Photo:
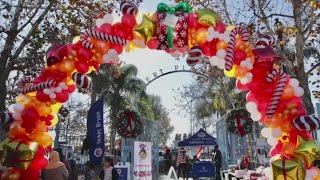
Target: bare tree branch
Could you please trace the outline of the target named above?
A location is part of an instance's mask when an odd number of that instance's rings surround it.
[[[39,4],[32,15],[30,16],[26,23],[21,26],[18,30],[18,32],[19,32],[25,28],[32,20],[38,12],[44,2],[44,0],[41,0],[43,1],[39,2]]]
[[[319,62],[315,64],[311,69],[307,71],[307,74],[312,74],[310,73],[318,67],[320,67],[320,62]]]

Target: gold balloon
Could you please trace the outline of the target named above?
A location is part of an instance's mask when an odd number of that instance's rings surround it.
[[[277,155],[271,163],[272,170],[273,174],[273,179],[276,180],[285,180],[285,179],[289,180],[294,179],[301,180],[305,178],[306,172],[306,168],[303,162],[299,159],[293,156],[287,155],[284,157],[280,155]]]
[[[298,135],[297,143],[297,147],[295,151],[294,152],[302,156],[303,156],[304,159],[307,167],[313,166],[312,165],[313,161],[317,159],[320,159],[320,150],[319,145],[316,140],[308,140],[303,138],[299,136]]]
[[[197,10],[196,13],[198,16],[198,23],[202,24],[203,25],[211,26],[215,26],[217,22],[218,22],[222,19],[221,18],[214,10],[208,8],[204,8],[204,9]]]
[[[138,25],[135,29],[135,31],[139,33],[140,35],[144,37],[145,41],[146,42],[147,42],[151,39],[156,36],[156,22],[151,20],[147,15],[143,15],[143,18],[141,24]]]

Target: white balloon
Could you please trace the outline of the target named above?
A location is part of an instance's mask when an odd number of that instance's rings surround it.
[[[117,51],[114,49],[109,49],[108,54],[110,57],[114,57],[117,56]]]
[[[16,120],[21,120],[22,118],[21,117],[21,113],[16,112],[12,114],[12,117]]]
[[[295,96],[299,97],[303,96],[304,92],[304,89],[298,86],[299,87],[295,87],[294,90],[294,92]]]
[[[274,178],[272,176],[273,172],[272,174],[272,169],[270,167],[266,167],[263,171],[264,175],[268,177],[267,178],[271,180],[272,179]]]
[[[113,16],[111,14],[108,14],[104,15],[103,20],[106,22],[104,23],[112,24],[114,19],[113,20]]]
[[[231,31],[227,30],[224,32],[224,35],[230,37]]]
[[[240,81],[242,82],[240,83],[244,85],[250,82],[249,81],[247,78],[242,78]]]
[[[211,32],[211,34],[215,32],[214,28],[213,27],[209,27],[208,29],[209,35]]]
[[[50,89],[49,87],[50,93],[55,91],[55,88],[54,87],[50,87]]]
[[[15,112],[20,112],[20,113],[24,110],[25,106],[23,104],[17,103],[15,105],[14,103],[14,108]]]
[[[176,58],[180,56],[182,54],[177,50],[172,53],[171,54],[172,57]]]
[[[223,59],[219,59],[218,62],[218,63],[217,67],[222,70],[225,69],[225,61]]]
[[[219,36],[219,32],[215,31],[212,33],[213,38],[218,38]]]
[[[50,99],[55,99],[56,98],[56,94],[54,93],[50,93],[49,95]]]
[[[270,129],[266,127],[264,127],[261,131],[261,135],[266,138],[270,137],[271,135]]]
[[[290,78],[289,84],[294,87],[295,87],[299,86],[299,82],[296,78],[292,78],[291,80]]]
[[[251,70],[253,69],[253,64],[251,62],[247,62],[247,67],[250,71]]]
[[[11,106],[10,104],[8,108],[9,112],[14,113],[15,111],[15,107],[14,109],[15,104],[11,104]]]
[[[269,145],[274,146],[278,143],[278,139],[272,137],[268,137],[267,141]]]
[[[49,131],[49,135],[53,138],[51,139],[55,139],[56,135],[56,132],[54,131]]]
[[[64,82],[60,82],[59,84],[59,88],[60,86],[63,90],[67,90],[68,88],[68,87]]]
[[[60,87],[56,87],[55,90],[55,92],[59,93],[62,92],[62,88]]]
[[[210,58],[209,61],[212,66],[217,66],[218,64],[219,58],[216,56],[214,56]]]
[[[111,58],[108,54],[104,54],[102,58],[104,63],[109,63],[113,60]]]
[[[281,129],[279,128],[273,128],[271,131],[271,133],[274,138],[278,138],[282,136],[283,133]]]
[[[245,61],[241,61],[240,66],[242,67],[246,67],[247,66],[247,62]]]
[[[257,112],[251,113],[251,119],[254,121],[259,121],[260,120],[262,116],[261,113],[260,113],[256,111]]]
[[[100,19],[102,18],[96,20],[96,25],[99,29],[105,22],[104,19]]]
[[[252,79],[253,78],[253,74],[249,72],[250,73],[246,73],[246,78],[248,79]]]
[[[246,104],[246,108],[248,111],[249,112],[253,112],[257,110],[257,104],[254,102],[249,102],[247,103]]]
[[[222,59],[226,57],[226,51],[223,49],[219,49],[216,54],[217,57],[222,58]]]
[[[207,41],[212,41],[214,39],[213,35],[209,33],[208,38],[207,36]]]

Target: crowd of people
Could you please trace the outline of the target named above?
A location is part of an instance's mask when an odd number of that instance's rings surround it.
[[[41,179],[44,180],[78,180],[78,177],[80,174],[79,168],[77,166],[76,161],[72,159],[68,160],[64,155],[61,148],[59,148],[49,154],[49,162],[47,166],[41,173]],[[84,175],[86,180],[118,180],[119,176],[114,166],[113,159],[110,157],[105,157],[102,165],[96,165],[89,160],[86,164]]]
[[[177,157],[175,152],[171,152],[170,148],[166,148],[165,153],[163,156],[164,160],[164,162],[163,169],[164,173],[168,173],[169,169],[173,166],[177,171],[178,180],[180,176],[184,179],[188,179],[189,173],[192,169],[192,164],[197,162],[200,161],[197,156],[198,155],[194,155],[192,159],[189,155],[187,155],[186,151],[182,146],[178,151]],[[219,180],[221,179],[220,175],[220,171],[222,163],[222,156],[218,145],[215,145],[210,155],[211,155],[212,159],[212,163],[214,164],[215,172],[215,180]]]

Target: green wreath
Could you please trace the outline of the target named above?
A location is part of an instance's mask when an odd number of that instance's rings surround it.
[[[237,134],[241,136],[241,137],[247,134],[252,132],[253,125],[253,121],[250,117],[250,113],[245,109],[244,108],[240,108],[238,109],[234,109],[227,112],[226,116],[226,120],[228,131]]]
[[[127,110],[119,114],[118,119],[117,123],[116,121],[116,126],[118,134],[122,137],[125,138],[134,138],[141,134],[142,130],[142,121],[139,115],[134,111]]]

